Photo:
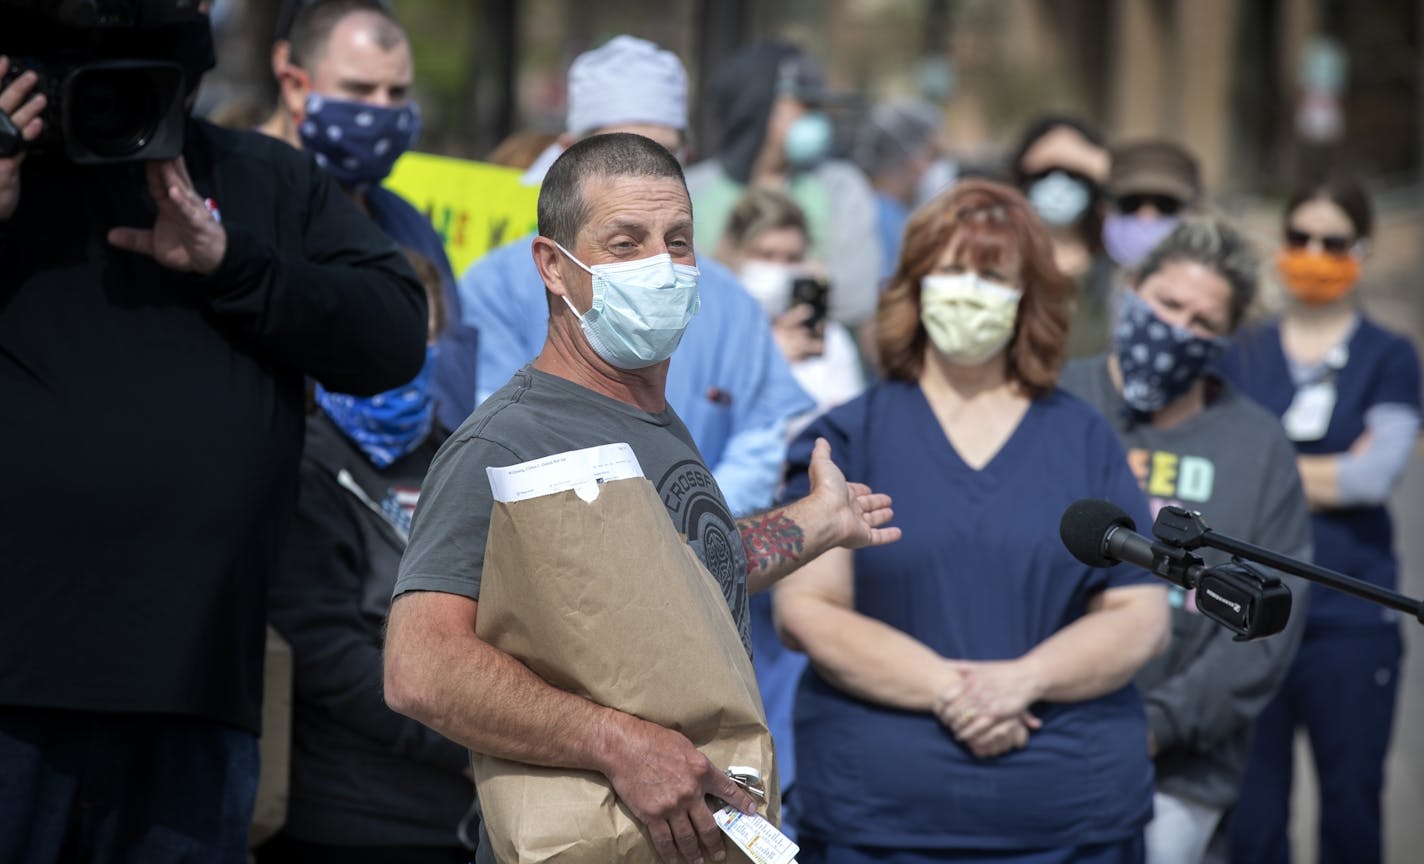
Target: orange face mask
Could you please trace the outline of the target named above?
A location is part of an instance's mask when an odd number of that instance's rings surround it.
[[[1353,255],[1335,255],[1298,249],[1282,250],[1277,259],[1279,271],[1287,288],[1296,299],[1309,304],[1325,304],[1345,296],[1352,290],[1360,275],[1360,261]]]

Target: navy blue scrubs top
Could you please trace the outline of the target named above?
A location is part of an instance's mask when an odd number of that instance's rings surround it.
[[[1339,454],[1348,451],[1365,430],[1365,416],[1370,407],[1380,404],[1420,405],[1420,372],[1417,354],[1408,340],[1363,318],[1347,344],[1347,359],[1334,376],[1337,398],[1323,439],[1296,443],[1298,452],[1305,455]],[[1384,505],[1369,505],[1312,512],[1314,560],[1319,565],[1389,589],[1397,586],[1397,564],[1393,550],[1393,534],[1390,516]],[[1279,324],[1273,322],[1240,333],[1221,363],[1221,374],[1247,395],[1278,416],[1284,416],[1297,391],[1282,345]],[[1367,631],[1397,628],[1396,615],[1376,604],[1335,590],[1312,591],[1308,611],[1308,634]]]
[[[1151,521],[1144,498],[1112,429],[1092,407],[1057,389],[1034,402],[1001,450],[979,471],[960,460],[916,383],[884,382],[814,422],[791,446],[787,500],[806,494],[810,451],[817,435],[829,439],[833,459],[849,478],[892,495],[901,542],[854,552],[855,608],[906,633],[950,659],[995,660],[1019,657],[1084,614],[1089,598],[1106,588],[1157,582],[1148,572],[1123,565],[1110,569],[1091,569],[1074,560],[1059,540],[1058,525],[1065,508],[1079,498],[1094,497],[1116,501],[1149,533]],[[1024,849],[1112,842],[1133,836],[1150,818],[1153,781],[1143,706],[1132,684],[1087,702],[1033,706],[1044,723],[1025,748],[990,760],[973,757],[932,715],[892,709],[839,692],[810,668],[802,679],[796,705],[797,790],[802,832],[840,844],[917,848]]]

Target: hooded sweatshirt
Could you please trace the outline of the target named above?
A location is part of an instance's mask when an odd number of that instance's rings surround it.
[[[786,80],[791,89],[784,94],[811,101],[822,87],[815,66],[792,45],[769,40],[749,47],[730,57],[711,79],[708,92],[718,141],[715,156],[686,170],[686,182],[694,204],[694,232],[701,250],[716,250],[726,227],[729,216],[750,181],[755,161],[762,150],[772,109]],[[811,168],[789,173],[787,190],[806,214],[814,257],[824,263],[832,284],[829,300],[831,318],[853,327],[874,314],[882,254],[876,231],[876,207],[872,190],[862,172],[848,161],[828,159]]]

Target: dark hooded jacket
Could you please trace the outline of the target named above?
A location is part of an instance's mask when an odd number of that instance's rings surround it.
[[[794,61],[802,56],[793,45],[777,41],[764,41],[743,49],[724,62],[714,74],[709,85],[709,95],[716,131],[716,157],[729,177],[741,184],[749,183],[754,163],[763,145],[772,108],[780,90],[783,70],[789,60]]]
[[[827,98],[819,68],[810,58],[788,43],[767,40],[749,47],[730,57],[709,80],[708,92],[714,123],[715,156],[687,169],[686,182],[694,203],[695,230],[699,249],[716,249],[725,230],[727,218],[751,178],[753,167],[764,145],[772,109],[779,96],[788,95],[809,106],[823,104]],[[882,253],[876,232],[874,195],[865,177],[852,163],[832,158],[791,173],[788,191],[806,213],[815,257],[823,262],[831,279],[830,317],[853,327],[874,315]]]

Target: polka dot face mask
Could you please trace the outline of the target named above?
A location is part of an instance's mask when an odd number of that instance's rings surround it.
[[[419,112],[413,102],[394,107],[373,105],[312,94],[307,98],[304,118],[297,128],[303,147],[314,154],[316,159],[343,187],[352,188],[378,183],[388,175],[397,159],[411,147],[420,130]]]
[[[1151,307],[1134,292],[1127,292],[1124,298],[1114,336],[1117,358],[1122,378],[1124,401],[1137,413],[1151,415],[1185,394],[1190,387],[1220,356],[1226,345],[1226,339],[1201,337],[1187,329],[1170,325],[1155,315]]]

